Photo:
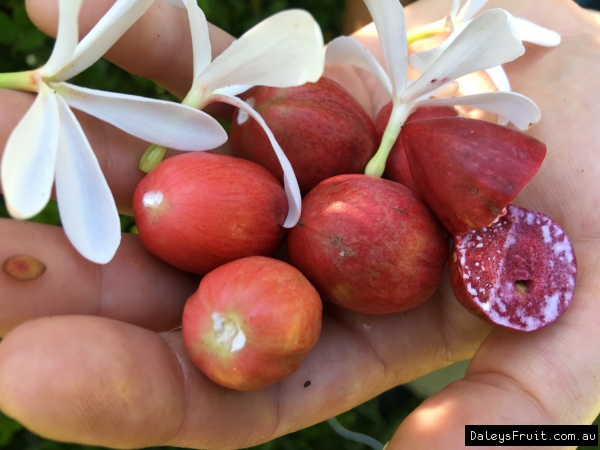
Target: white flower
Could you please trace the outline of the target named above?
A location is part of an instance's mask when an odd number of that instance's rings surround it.
[[[468,25],[477,12],[486,4],[489,0],[467,0],[464,6],[459,9],[461,0],[454,0],[449,16],[441,20],[446,23],[450,33],[449,37],[439,46],[433,49],[410,54],[410,63],[414,67],[423,72],[429,67],[450,44]],[[562,37],[557,33],[521,18],[512,17],[516,35],[521,41],[530,42],[538,45],[550,47],[559,45]],[[501,65],[486,70],[488,75],[499,91],[511,91],[510,83]],[[427,25],[423,28],[431,27]]]
[[[269,17],[248,31],[211,62],[211,50],[206,19],[196,0],[166,0],[171,4],[181,7],[186,5],[191,28],[194,59],[194,79],[192,88],[182,103],[200,109],[213,102],[224,102],[244,110],[260,124],[269,138],[284,171],[284,185],[289,204],[288,214],[283,226],[288,228],[294,226],[299,219],[301,207],[301,197],[299,187],[293,170],[286,156],[263,119],[249,104],[236,97],[255,85],[278,87],[282,88],[302,85],[307,82],[316,82],[322,75],[324,68],[323,38],[319,26],[310,14],[301,10],[288,10]]]
[[[226,141],[227,136],[218,122],[201,111],[174,103],[82,88],[63,82],[89,67],[105,53],[148,8],[154,0],[118,0],[92,30],[79,43],[77,21],[82,0],[60,0],[58,35],[52,54],[46,64],[39,69],[29,72],[1,75],[0,85],[37,92],[37,98],[10,135],[2,158],[1,175],[2,187],[9,214],[18,219],[31,218],[43,209],[50,197],[54,180],[59,211],[64,230],[71,243],[86,258],[97,263],[106,263],[112,259],[121,240],[119,217],[114,200],[90,145],[70,107],[83,111],[146,141],[156,142],[181,150],[201,150],[218,146]]]
[[[442,106],[465,105],[492,112],[504,116],[520,129],[525,129],[540,119],[541,114],[534,102],[522,95],[511,92],[491,92],[453,98],[430,98],[433,93],[457,78],[513,60],[523,54],[524,48],[514,29],[512,16],[502,9],[489,10],[470,22],[465,28],[444,50],[419,78],[410,84],[407,83],[408,56],[406,26],[404,12],[400,3],[395,0],[364,0],[371,14],[380,39],[387,71],[376,60],[359,42],[349,37],[338,37],[327,46],[326,64],[352,64],[374,73],[392,99],[393,109],[379,149],[367,166],[366,174],[381,176],[390,150],[397,137],[403,124],[412,111],[421,106]]]

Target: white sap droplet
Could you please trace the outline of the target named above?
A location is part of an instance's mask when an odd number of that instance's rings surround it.
[[[246,339],[245,335],[241,329],[239,329],[237,334],[233,340],[231,346],[231,351],[234,352],[239,350],[243,348],[245,344],[246,340]]]
[[[218,331],[222,330],[223,326],[223,321],[224,323],[225,318],[222,317],[220,313],[216,312],[213,312],[211,316],[211,317],[213,321],[213,330]]]
[[[345,253],[344,251],[341,251],[339,255],[342,257],[346,254]]]
[[[162,192],[158,191],[149,191],[144,194],[142,199],[143,205],[147,208],[155,209],[159,207],[162,202],[163,198]]]
[[[366,331],[370,331],[371,329],[371,325],[366,323],[364,325],[363,323],[363,327]]]
[[[476,248],[483,248],[484,244],[483,246],[483,243],[480,243],[476,245]]]

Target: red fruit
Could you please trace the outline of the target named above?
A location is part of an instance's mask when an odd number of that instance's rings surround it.
[[[392,147],[386,163],[385,171],[382,177],[401,183],[413,190],[418,193],[418,189],[412,178],[405,151],[400,138],[398,138]],[[422,107],[417,109],[407,118],[405,123],[412,121],[440,117],[454,117],[459,115],[454,107],[439,106],[433,107]],[[390,117],[393,105],[391,101],[381,109],[376,119],[375,124],[376,129],[379,140],[381,140]]]
[[[303,196],[322,180],[339,174],[352,173],[363,173],[366,165],[377,149],[377,139],[373,122],[359,103],[338,84],[326,78],[322,78],[316,83],[307,83],[301,86],[289,88],[255,87],[243,96],[265,120],[294,169]],[[265,167],[282,182],[284,176],[281,166],[264,131],[257,122],[239,109],[234,115],[230,132],[230,142],[234,155],[253,161]]]
[[[472,119],[446,117],[410,122],[404,126],[401,136],[413,179],[425,201],[449,232],[453,235],[458,235],[488,226],[496,221],[508,205],[534,176],[545,157],[546,147],[543,143],[524,134],[499,125]]]
[[[204,277],[196,293],[191,296],[185,306],[183,316],[183,341],[187,352],[191,359],[211,380],[225,387],[246,391],[262,388],[291,374],[297,370],[308,352],[316,343],[320,332],[322,319],[322,303],[316,290],[298,270],[283,262],[265,257],[248,257],[221,266]]]
[[[543,214],[509,205],[507,215],[501,217],[497,223],[483,229],[470,232],[456,239],[449,263],[452,287],[457,298],[466,308],[490,323],[520,331],[532,331],[547,325],[557,319],[569,306],[574,292],[576,276],[576,258],[569,239],[559,225]]]
[[[252,255],[272,255],[285,239],[285,231],[282,227],[287,213],[287,199],[283,188],[274,176],[257,164],[229,156],[202,152],[182,154],[165,160],[139,183],[134,194],[133,207],[140,238],[151,253],[172,265],[188,272],[203,274],[229,261]]]
[[[352,310],[372,314],[390,313],[413,308],[429,298],[438,286],[448,253],[448,244],[443,230],[431,212],[410,189],[397,183],[365,175],[342,175],[323,181],[303,199],[301,219],[288,235],[288,251],[291,262],[303,272],[325,299]]]

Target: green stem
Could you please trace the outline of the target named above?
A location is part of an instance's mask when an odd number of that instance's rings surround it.
[[[0,88],[4,88],[14,90],[18,90],[30,92],[38,92],[38,84],[36,81],[35,71],[24,71],[26,72],[0,73]]]
[[[435,36],[444,32],[448,31],[446,24],[446,19],[442,19],[442,20],[428,24],[419,28],[408,33],[407,40],[407,45],[410,45],[415,42],[424,39]]]
[[[155,169],[165,157],[167,151],[166,147],[153,144],[152,143],[144,153],[139,164],[139,168],[144,172],[148,173]],[[196,87],[195,83],[180,104],[192,107],[196,109],[201,109],[206,105],[204,92]]]
[[[366,166],[365,174],[380,177],[382,176],[385,169],[386,162],[390,152],[400,133],[402,126],[406,120],[411,111],[412,105],[402,103],[394,104],[388,123],[384,132],[380,146],[376,153]]]
[[[152,144],[144,153],[140,161],[139,168],[144,172],[148,173],[154,169],[164,158],[167,152],[167,148],[163,146]]]

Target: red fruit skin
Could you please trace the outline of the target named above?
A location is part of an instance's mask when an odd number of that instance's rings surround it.
[[[299,368],[306,355],[318,340],[322,321],[322,303],[316,290],[298,270],[284,262],[264,257],[248,257],[221,266],[204,277],[197,291],[188,300],[185,306],[182,321],[184,346],[193,363],[213,381],[228,388],[246,391],[260,389],[293,373]]]
[[[430,297],[439,284],[448,253],[448,244],[443,230],[433,215],[416,194],[401,184],[365,175],[341,175],[322,182],[304,198],[300,221],[288,234],[288,252],[291,263],[303,272],[325,299],[351,310],[372,314],[392,313],[416,307]]]
[[[147,249],[157,257],[178,268],[192,273],[203,274],[229,261],[252,255],[272,255],[285,240],[285,231],[282,227],[287,213],[287,199],[283,188],[274,176],[257,164],[225,155],[200,152],[179,155],[166,159],[143,179],[136,188],[133,199],[134,214],[140,238]],[[158,192],[163,196],[159,205],[146,205],[156,197]]]
[[[413,179],[425,201],[449,232],[453,235],[458,235],[488,226],[504,213],[507,206],[527,184],[538,170],[545,156],[546,145],[531,137],[503,126],[473,119],[444,117],[410,122],[404,126],[401,136]]]
[[[412,177],[403,145],[402,141],[399,137],[394,144],[387,159],[383,177],[390,180],[403,184],[416,192],[419,192],[417,187]],[[422,107],[417,109],[407,118],[406,122],[439,117],[454,117],[459,115],[454,107],[439,106],[437,107]],[[389,120],[393,105],[391,101],[381,109],[376,118],[375,125],[379,141],[381,141]]]
[[[353,97],[338,84],[326,78],[321,78],[318,82],[290,88],[254,87],[243,96],[265,120],[294,169],[303,196],[322,180],[339,174],[354,173],[363,173],[367,163],[375,153],[378,143],[373,122],[364,109]],[[254,119],[248,118],[247,113],[237,110],[234,115],[230,132],[230,139],[233,155],[253,161],[265,167],[282,182],[284,176],[281,166],[264,131]]]
[[[501,217],[497,223],[457,238],[449,260],[449,266],[452,288],[459,302],[469,310],[489,323],[520,331],[532,331],[545,326],[557,319],[570,305],[575,287],[577,264],[575,254],[568,238],[560,226],[543,214],[509,205],[505,216]]]

